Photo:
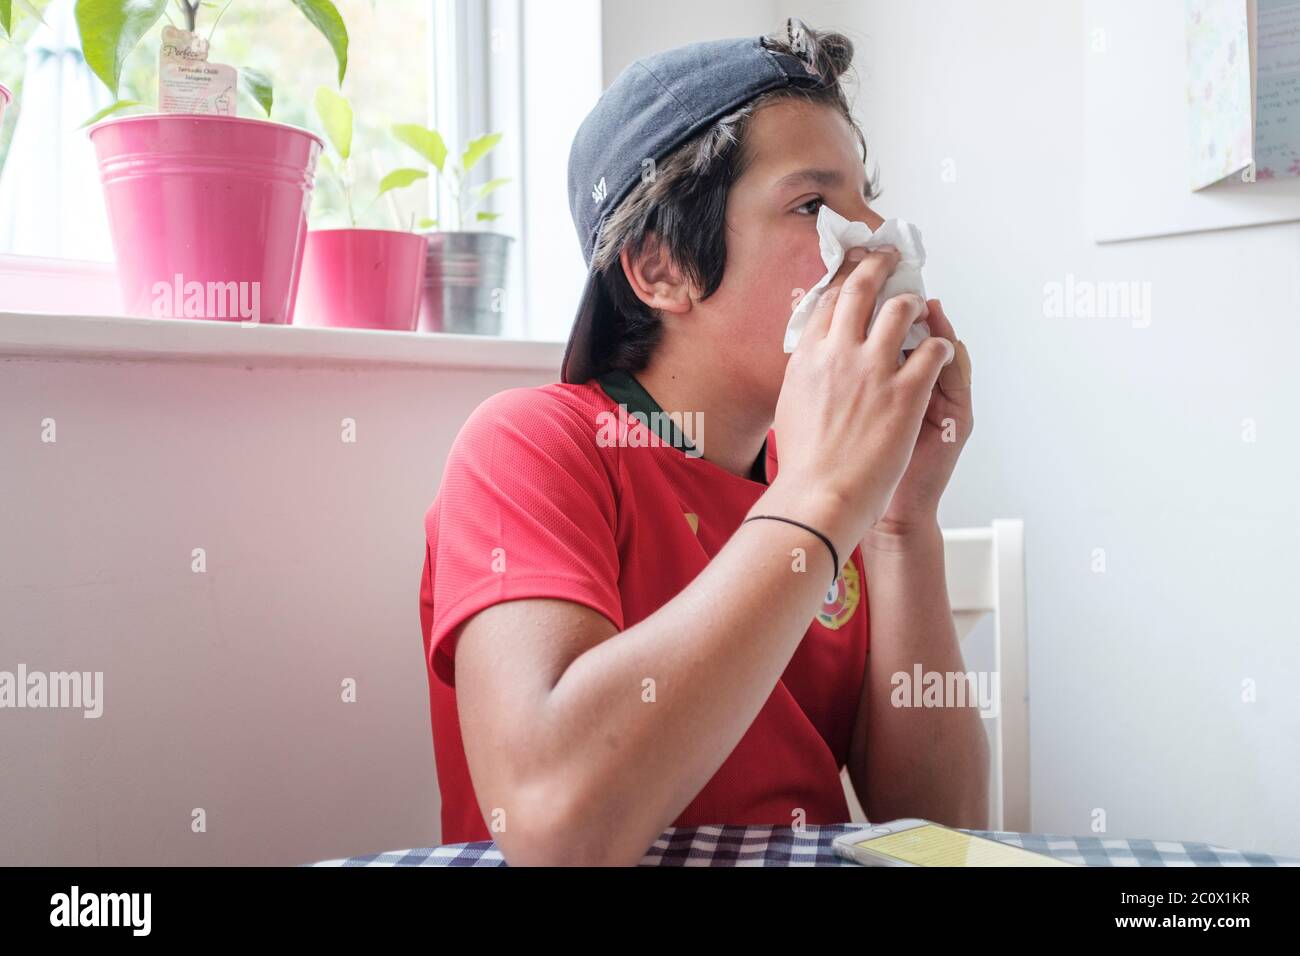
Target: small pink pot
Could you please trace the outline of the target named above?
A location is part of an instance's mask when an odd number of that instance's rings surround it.
[[[307,130],[262,120],[191,114],[156,114],[113,118],[94,125],[88,132],[97,153],[125,310],[129,315],[245,321],[272,324],[290,324],[307,229],[307,216],[321,140]]]
[[[306,326],[414,331],[418,317],[427,251],[427,237],[409,232],[365,229],[330,229],[309,231],[299,286],[294,325]]]
[[[6,106],[12,101],[12,93],[5,87],[0,84],[0,122],[3,122],[3,118]]]

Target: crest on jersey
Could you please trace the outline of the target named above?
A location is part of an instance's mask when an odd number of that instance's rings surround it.
[[[837,630],[844,626],[852,617],[860,603],[861,589],[860,577],[854,562],[850,560],[843,568],[834,585],[825,596],[823,606],[816,618],[825,627],[832,630]]]

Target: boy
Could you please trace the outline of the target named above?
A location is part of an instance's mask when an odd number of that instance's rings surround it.
[[[936,299],[891,297],[866,335],[877,293],[899,260],[896,250],[854,250],[820,300],[793,354],[781,348],[792,305],[824,273],[815,222],[820,203],[878,229],[863,140],[838,83],[854,52],[849,39],[789,21],[779,35],[692,44],[633,63],[606,91],[575,137],[569,164],[570,205],[591,272],[557,384],[505,390],[480,404],[458,434],[426,523],[427,549],[420,599],[445,843],[494,839],[510,864],[636,864],[665,827],[715,823],[826,824],[850,819],[839,774],[844,766],[869,818],[923,817],[955,826],[987,826],[988,752],[982,722],[973,708],[890,708],[890,674],[964,669],[947,599],[937,505],[972,426],[968,357]],[[899,364],[899,349],[909,326],[923,317],[934,334]]]

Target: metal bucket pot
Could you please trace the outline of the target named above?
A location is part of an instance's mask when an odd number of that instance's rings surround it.
[[[484,231],[440,231],[427,233],[428,250],[418,329],[423,332],[441,332],[465,334],[499,335],[505,307],[505,287],[509,246],[515,237]]]

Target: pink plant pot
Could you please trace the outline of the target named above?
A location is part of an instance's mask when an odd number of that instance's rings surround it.
[[[113,117],[88,130],[98,158],[125,311],[130,315],[243,321],[276,324],[290,324],[307,229],[307,218],[315,168],[323,143],[311,132],[282,124],[243,118],[178,114]]]
[[[364,229],[328,229],[309,231],[293,324],[303,326],[414,331],[417,323],[426,262],[427,238],[410,232]]]
[[[12,100],[12,93],[5,87],[0,84],[0,121],[2,123],[6,107]]]

